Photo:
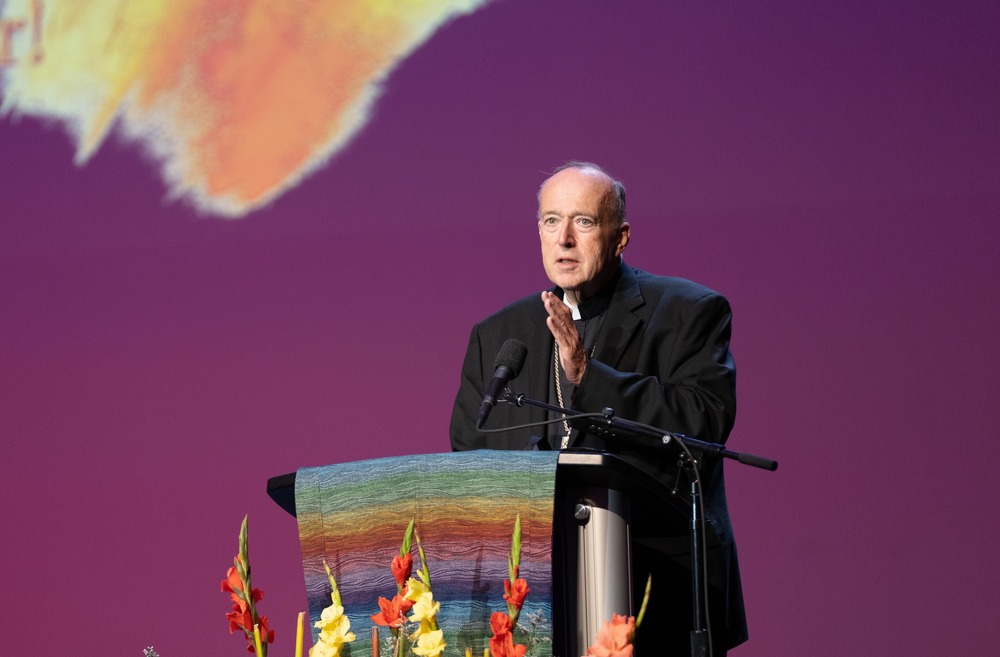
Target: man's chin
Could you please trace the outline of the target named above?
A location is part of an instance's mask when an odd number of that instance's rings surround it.
[[[550,277],[551,282],[558,287],[565,291],[574,293],[578,290],[579,282],[574,279],[563,277]]]
[[[555,267],[547,271],[548,277],[553,284],[565,290],[571,289],[576,290],[581,283],[580,279],[577,273],[572,271],[566,271],[557,267]]]

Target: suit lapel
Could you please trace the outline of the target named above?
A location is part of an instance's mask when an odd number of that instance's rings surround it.
[[[632,352],[626,360],[628,349],[642,321],[633,311],[643,305],[644,301],[635,272],[630,266],[622,263],[622,271],[617,287],[610,303],[598,343],[598,349],[595,355],[596,359],[621,371],[632,371],[635,366],[634,360],[638,357]]]

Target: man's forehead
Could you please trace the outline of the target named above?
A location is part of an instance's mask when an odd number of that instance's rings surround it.
[[[539,212],[545,214],[553,213],[570,216],[582,214],[591,215],[599,211],[601,203],[611,187],[610,181],[600,172],[578,169],[567,169],[552,176],[542,185],[539,195]]]

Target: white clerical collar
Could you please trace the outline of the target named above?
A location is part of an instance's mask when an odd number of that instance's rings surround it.
[[[568,301],[566,297],[567,296],[564,292],[563,302],[571,311],[573,320],[578,320],[582,319],[581,313],[578,306],[573,304]]]

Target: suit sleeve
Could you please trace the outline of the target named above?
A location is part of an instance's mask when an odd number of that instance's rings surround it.
[[[735,365],[729,349],[731,330],[731,310],[725,298],[715,293],[709,293],[678,308],[665,303],[654,310],[643,335],[634,371],[622,372],[598,360],[591,360],[573,397],[573,405],[576,410],[595,412],[610,405],[619,416],[712,442],[724,442],[732,428],[735,418]]]

